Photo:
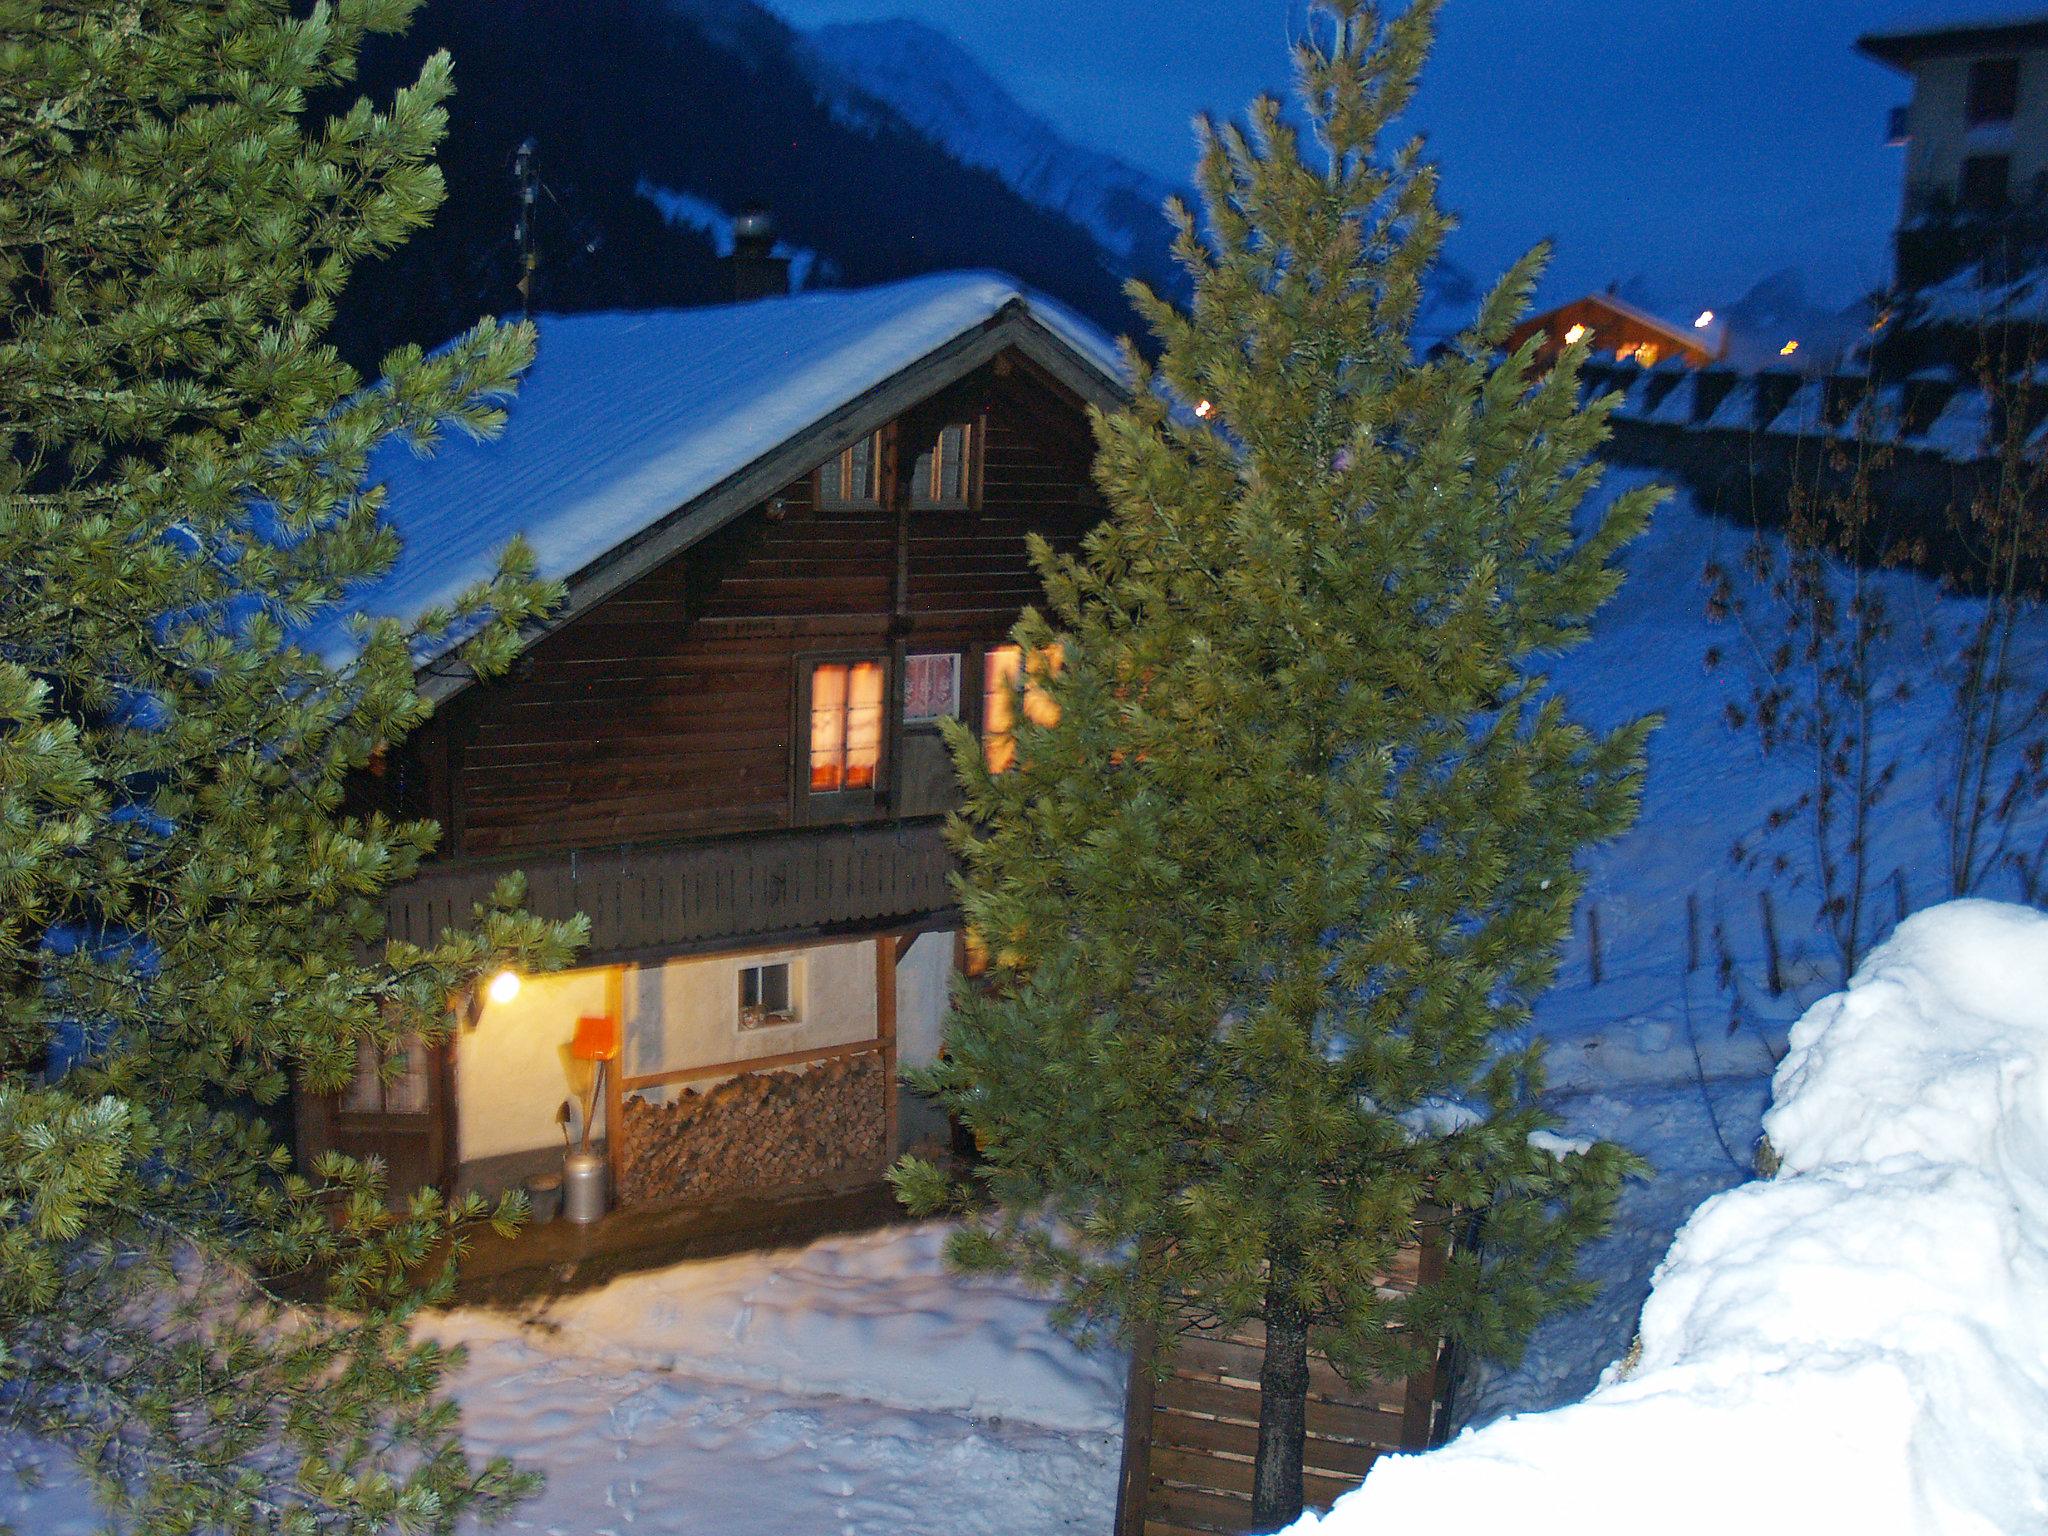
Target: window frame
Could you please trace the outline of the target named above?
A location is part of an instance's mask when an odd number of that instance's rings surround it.
[[[884,428],[877,429],[848,443],[834,458],[819,465],[813,473],[813,504],[820,511],[879,510],[885,505],[884,484],[885,447]],[[849,498],[843,494],[855,452],[864,442],[869,447],[869,495],[864,498]],[[835,466],[841,494],[827,495],[826,470]]]
[[[1967,154],[1958,168],[1957,203],[1963,211],[1981,214],[1996,213],[2010,206],[2012,191],[2012,156],[2003,153]],[[1983,173],[1987,178],[1996,180],[1996,195],[1989,195],[1991,188],[1973,189],[1973,167],[1999,167],[1994,177],[1989,170]]]
[[[892,767],[890,722],[899,691],[886,649],[862,650],[804,652],[794,658],[795,675],[792,696],[790,768],[792,819],[799,824],[854,819],[872,813],[886,802]],[[872,785],[851,789],[811,790],[813,681],[818,668],[830,665],[854,666],[869,663],[879,668],[882,686],[876,766]]]
[[[1996,56],[1973,59],[1968,65],[1965,82],[1964,123],[1967,130],[2013,124],[2017,120],[2023,61],[2017,56]]]
[[[972,510],[980,505],[984,432],[983,416],[975,415],[942,423],[926,448],[911,458],[906,483],[906,503],[916,510]],[[958,431],[962,436],[960,488],[957,498],[938,495],[934,485],[942,463],[941,451],[948,433]]]
[[[899,704],[901,725],[906,729],[936,731],[942,719],[962,719],[966,714],[964,691],[965,653],[960,649],[905,651]],[[950,662],[952,677],[952,709],[941,714],[914,716],[909,714],[910,696],[910,668],[912,661],[942,658]]]
[[[799,1027],[805,1022],[806,1003],[802,957],[792,953],[776,952],[743,957],[736,962],[731,993],[734,1008],[733,1025],[736,1036],[744,1036],[761,1031]],[[747,1005],[743,1001],[748,973],[764,973],[779,966],[784,972],[785,1007],[771,1015],[764,1009],[758,1022],[747,1023]]]

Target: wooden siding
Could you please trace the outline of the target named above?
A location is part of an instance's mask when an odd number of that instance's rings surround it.
[[[1260,1410],[1264,1338],[1263,1326],[1252,1322],[1226,1336],[1192,1335],[1179,1339],[1167,1377],[1154,1381],[1150,1339],[1141,1337],[1134,1352],[1126,1409],[1122,1471],[1114,1536],[1242,1536],[1259,1528],[1250,1515]],[[1427,1449],[1433,1442],[1443,1382],[1437,1365],[1405,1381],[1349,1382],[1312,1348],[1305,1417],[1304,1490],[1309,1505],[1323,1510],[1358,1485],[1381,1453]],[[1382,1282],[1382,1291],[1406,1293],[1441,1275],[1442,1249],[1435,1243],[1405,1247]]]
[[[486,900],[497,880],[516,866],[528,877],[527,910],[557,920],[583,911],[591,920],[591,941],[581,963],[596,964],[722,948],[798,934],[867,927],[928,918],[951,911],[953,897],[946,878],[953,865],[940,822],[832,828],[710,841],[573,851],[502,860],[456,861],[436,865],[387,896],[389,931],[395,937],[426,946],[445,928],[468,926],[473,903]]]
[[[1092,445],[1080,404],[1019,354],[1007,353],[885,428],[890,489],[925,437],[949,420],[979,422],[979,503],[970,510],[909,507],[893,494],[875,509],[818,509],[808,476],[533,645],[510,678],[467,689],[384,772],[379,799],[391,809],[440,818],[449,857],[472,858],[786,829],[803,819],[791,776],[799,745],[792,701],[801,657],[839,651],[896,657],[909,648],[969,652],[961,686],[971,723],[979,697],[976,649],[1001,642],[1020,609],[1041,595],[1025,551],[1030,531],[1070,549],[1103,512],[1089,475]],[[902,810],[886,793],[853,815],[880,820]]]

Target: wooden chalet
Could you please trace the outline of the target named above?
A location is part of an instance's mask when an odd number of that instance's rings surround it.
[[[569,595],[506,679],[480,683],[436,655],[422,659],[436,717],[384,763],[367,791],[375,804],[442,824],[438,858],[387,903],[392,933],[424,943],[468,914],[507,870],[526,871],[529,909],[553,917],[588,913],[592,941],[578,968],[477,1002],[445,1048],[414,1048],[389,1082],[370,1059],[343,1096],[300,1102],[301,1153],[332,1147],[386,1157],[395,1183],[500,1190],[560,1160],[559,1110],[583,1070],[566,1049],[582,1018],[609,1015],[623,1032],[609,1113],[598,1115],[624,1201],[707,1197],[869,1178],[918,1132],[917,1106],[899,1100],[897,1069],[934,1058],[959,941],[940,825],[954,793],[937,721],[958,716],[1001,752],[1018,659],[1006,633],[1040,588],[1025,555],[1030,531],[1070,548],[1101,516],[1086,409],[1123,398],[1116,351],[1093,327],[999,275],[970,273],[686,311],[542,318],[537,358],[498,441],[378,461],[405,553],[362,607],[409,618],[482,578],[515,532]]]
[[[1722,356],[1724,332],[1709,321],[1709,326],[1684,327],[1660,318],[1608,293],[1592,294],[1524,320],[1508,337],[1510,352],[1535,334],[1545,336],[1537,354],[1538,366],[1547,366],[1566,346],[1585,339],[1595,357],[1639,364],[1647,369],[1665,361],[1696,369],[1712,364]]]

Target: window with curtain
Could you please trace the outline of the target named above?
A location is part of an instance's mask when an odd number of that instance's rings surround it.
[[[821,663],[813,667],[810,680],[810,790],[813,795],[874,788],[881,755],[885,685],[885,665],[877,660]]]

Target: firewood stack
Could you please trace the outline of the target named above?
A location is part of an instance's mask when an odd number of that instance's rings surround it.
[[[883,1161],[885,1087],[881,1057],[872,1053],[833,1059],[802,1069],[745,1073],[703,1089],[688,1089],[670,1104],[655,1104],[636,1097],[624,1100],[625,1157],[620,1196],[627,1203],[672,1201],[769,1192],[799,1186],[849,1180],[878,1173]]]

